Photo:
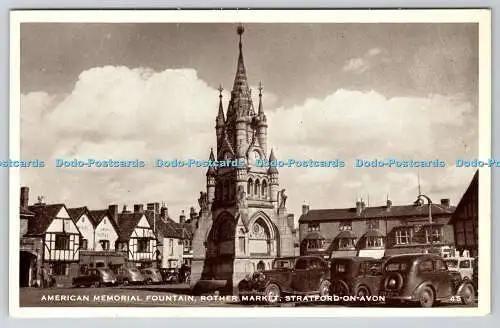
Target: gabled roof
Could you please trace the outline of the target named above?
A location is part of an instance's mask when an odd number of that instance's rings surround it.
[[[29,211],[34,212],[35,214],[34,218],[29,221],[28,226],[27,235],[38,235],[45,234],[47,230],[50,225],[62,208],[66,208],[64,204],[51,204],[49,205],[33,205],[28,207]]]
[[[119,233],[119,229],[118,225],[112,217],[108,209],[104,209],[102,210],[93,210],[89,211],[93,218],[96,227],[101,223],[103,219],[107,216],[113,227],[117,233]]]
[[[144,213],[118,213],[118,223],[119,241],[128,241],[141,219]]]
[[[149,223],[151,227],[156,227],[156,233],[157,237],[183,239],[182,227],[177,223],[168,217],[165,221],[157,213],[155,218],[153,211],[148,210],[144,212]]]
[[[92,215],[86,206],[82,207],[74,208],[68,208],[67,210],[75,225],[83,214],[86,214],[91,223],[94,227],[96,226],[95,221]]]
[[[309,210],[308,214],[303,214],[299,219],[299,223],[315,221],[332,221],[341,220],[364,219],[394,218],[399,217],[405,218],[418,217],[427,217],[429,210],[428,204],[420,205],[411,205],[391,206],[389,210],[386,206],[370,207],[365,208],[361,214],[357,216],[356,208],[326,209]],[[439,204],[432,204],[431,211],[432,215],[450,215],[454,213],[456,207],[452,206],[446,207]]]

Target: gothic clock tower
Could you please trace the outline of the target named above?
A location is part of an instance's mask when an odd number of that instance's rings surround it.
[[[257,111],[255,110],[244,64],[242,40],[244,29],[240,24],[237,29],[239,40],[239,53],[235,77],[228,106],[225,114],[222,102],[222,87],[219,87],[219,104],[215,124],[217,142],[215,155],[212,149],[208,158],[218,160],[243,161],[245,165],[234,167],[210,167],[207,171],[207,191],[200,200],[201,216],[193,241],[193,256],[192,281],[211,279],[224,281],[234,286],[247,275],[255,271],[269,268],[276,257],[293,255],[293,222],[287,219],[285,190],[279,190],[278,170],[274,167],[262,167],[258,161],[262,159],[272,161],[276,160],[273,150],[267,151],[267,120],[263,106],[263,86],[259,82],[259,101]]]

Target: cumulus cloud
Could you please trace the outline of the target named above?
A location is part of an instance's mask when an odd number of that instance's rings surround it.
[[[378,48],[372,48],[363,55],[364,56],[349,59],[344,65],[342,69],[347,72],[352,72],[358,74],[360,74],[370,69],[374,62],[374,57],[375,57],[382,53],[382,49]]]
[[[109,67],[92,68],[82,73],[72,92],[63,97],[40,92],[21,95],[21,152],[24,159],[37,158],[48,160],[51,167],[43,169],[22,169],[21,181],[32,188],[32,200],[43,194],[48,202],[65,202],[70,206],[88,205],[92,208],[101,208],[113,203],[126,204],[165,201],[174,217],[196,203],[199,191],[205,189],[205,169],[163,169],[151,167],[153,159],[207,159],[211,147],[215,146],[215,118],[218,106],[218,92],[198,77],[193,69],[175,69],[156,72],[145,68]],[[356,169],[352,167],[355,158],[443,159],[451,162],[463,153],[465,143],[470,156],[477,153],[477,110],[461,97],[434,95],[424,98],[409,97],[387,98],[375,92],[350,91],[340,89],[321,99],[309,99],[295,106],[271,110],[277,99],[273,92],[265,89],[264,100],[269,127],[268,148],[273,147],[279,159],[314,159],[325,160],[344,159],[346,168],[284,168],[280,170],[280,183],[287,191],[290,209],[298,215],[303,202],[308,203],[314,208],[349,207],[361,195],[370,195],[371,205],[384,203],[388,193],[395,203],[410,203],[417,195],[417,169]],[[421,169],[421,187],[432,198],[450,198],[456,203],[474,174],[465,169]],[[146,169],[56,169],[51,161],[56,158],[87,158],[142,159],[150,162]],[[224,90],[224,107],[227,108],[228,92]],[[380,53],[371,49],[372,57]]]

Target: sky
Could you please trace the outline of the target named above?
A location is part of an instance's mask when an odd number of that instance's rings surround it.
[[[396,204],[410,204],[416,199],[419,179],[421,190],[436,202],[447,197],[456,205],[473,177],[473,169],[453,167],[457,158],[477,159],[478,143],[478,30],[476,24],[245,24],[243,50],[248,80],[254,91],[262,81],[264,107],[268,120],[268,148],[272,147],[279,159],[345,160],[346,168],[281,168],[280,187],[286,189],[288,210],[299,218],[303,203],[312,209],[350,207],[361,197],[372,206],[384,205],[388,197]],[[189,158],[208,159],[210,148],[215,146],[215,118],[217,114],[219,84],[229,89],[233,84],[238,52],[238,38],[235,24],[86,24],[24,23],[21,27],[21,151],[23,159],[43,159],[51,167],[21,170],[21,183],[30,187],[30,202],[42,194],[48,203],[64,202],[70,207],[85,206],[98,210],[112,204],[132,206],[136,203],[165,202],[173,218],[197,204],[198,193],[205,190],[205,169],[163,169],[151,167],[136,169],[56,169],[52,165],[54,158],[139,159],[151,162],[155,159]],[[389,158],[448,161],[445,168],[402,169],[352,168],[354,159]],[[229,90],[223,90],[224,104],[227,109]]]

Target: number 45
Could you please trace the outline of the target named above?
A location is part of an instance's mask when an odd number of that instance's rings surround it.
[[[461,296],[451,296],[450,301],[453,302],[461,302]]]

